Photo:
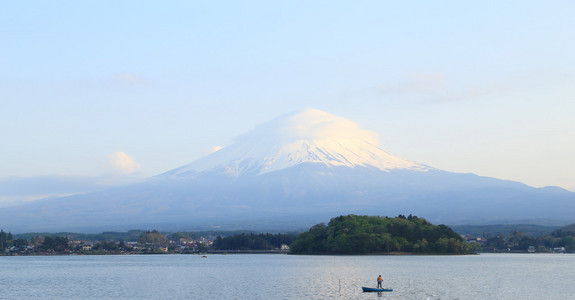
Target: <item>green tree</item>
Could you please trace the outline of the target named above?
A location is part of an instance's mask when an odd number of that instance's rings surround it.
[[[46,236],[42,244],[42,248],[46,250],[52,250],[56,252],[60,252],[64,251],[69,250],[69,241],[67,237],[52,237]]]
[[[44,240],[44,237],[40,236],[33,236],[30,240],[31,245],[37,247],[41,246]]]
[[[92,250],[98,250],[115,251],[119,249],[119,246],[113,241],[101,241],[93,246]]]
[[[12,244],[16,247],[20,248],[23,247],[28,246],[28,240],[20,238],[19,238],[15,240],[14,240]]]
[[[143,245],[152,245],[156,247],[163,247],[167,246],[168,240],[165,236],[158,231],[156,230],[152,230],[154,231],[147,231],[141,234],[139,238],[138,237],[138,242]]]
[[[0,230],[0,251],[4,251],[4,249],[8,246],[7,241],[7,233],[2,230]]]
[[[290,247],[292,253],[300,253],[317,254],[326,252],[327,229],[325,223],[321,223],[311,227],[310,230],[299,235],[294,243]]]

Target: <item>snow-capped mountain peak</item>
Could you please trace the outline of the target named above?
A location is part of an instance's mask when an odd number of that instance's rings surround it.
[[[288,114],[256,127],[250,132],[235,139],[232,144],[189,164],[164,174],[172,176],[183,176],[212,171],[223,171],[232,176],[239,176],[243,174],[250,174],[257,175],[284,169],[306,163],[322,164],[328,167],[372,167],[383,170],[400,169],[427,170],[428,167],[402,159],[386,152],[379,147],[376,134],[359,128],[357,124],[346,119],[315,109],[307,109]]]
[[[475,175],[448,172],[407,161],[387,153],[378,146],[375,134],[361,129],[354,123],[321,111],[310,109],[286,115],[256,127],[250,132],[237,138],[232,144],[183,167],[170,171],[145,182],[106,191],[56,198],[20,206],[0,209],[0,216],[3,226],[17,228],[22,232],[43,231],[68,231],[83,228],[97,232],[125,229],[154,227],[168,231],[211,230],[216,226],[222,229],[279,230],[299,230],[344,214],[413,214],[444,224],[461,222],[483,224],[505,221],[522,222],[529,220],[548,224],[572,222],[575,205],[575,193],[557,189],[537,189],[520,183]]]

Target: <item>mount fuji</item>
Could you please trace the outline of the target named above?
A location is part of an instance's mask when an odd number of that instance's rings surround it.
[[[289,114],[257,127],[251,132],[237,138],[233,144],[197,161],[166,173],[161,176],[189,177],[199,173],[218,172],[224,173],[233,178],[249,175],[259,175],[279,171],[306,164],[312,164],[316,167],[332,169],[339,167],[355,168],[360,167],[366,167],[378,169],[384,171],[399,169],[424,171],[430,168],[400,158],[387,153],[378,147],[378,143],[373,133],[360,129],[355,123],[319,110],[308,109],[295,113]]]
[[[232,229],[288,230],[305,228],[341,214],[395,215],[400,214],[414,214],[433,222],[451,224],[528,223],[565,224],[572,223],[575,218],[575,193],[555,187],[535,188],[516,182],[468,174],[449,172],[406,160],[388,153],[381,149],[374,133],[359,128],[354,122],[314,109],[308,109],[285,115],[256,127],[250,132],[236,138],[232,144],[191,163],[150,178],[145,182],[111,190],[40,201],[20,206],[0,209],[0,227],[14,231],[60,230],[75,231],[121,230],[137,228],[152,228],[165,230]]]

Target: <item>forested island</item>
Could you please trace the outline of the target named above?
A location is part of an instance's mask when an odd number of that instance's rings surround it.
[[[445,225],[434,225],[422,218],[410,215],[406,217],[402,215],[392,218],[388,217],[349,215],[332,218],[327,226],[323,223],[313,226],[310,230],[299,235],[295,242],[291,246],[291,253],[296,254],[379,254],[402,253],[438,254],[463,254],[474,253],[472,247],[464,241],[462,237]]]

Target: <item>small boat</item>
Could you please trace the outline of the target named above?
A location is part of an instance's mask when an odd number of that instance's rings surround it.
[[[362,287],[363,292],[391,292],[394,290],[392,289],[375,288],[364,287]]]

